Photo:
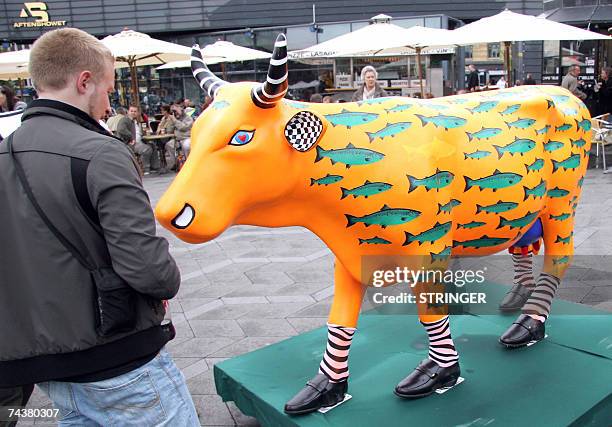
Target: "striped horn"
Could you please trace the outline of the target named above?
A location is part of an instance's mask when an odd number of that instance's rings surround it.
[[[281,33],[276,39],[265,83],[253,88],[251,95],[253,101],[259,108],[273,108],[285,95],[288,88],[287,42],[285,35]]]
[[[212,98],[214,98],[221,86],[222,86],[228,83],[219,78],[209,70],[203,60],[199,45],[196,44],[192,46],[191,61],[191,67],[193,75],[201,88]]]

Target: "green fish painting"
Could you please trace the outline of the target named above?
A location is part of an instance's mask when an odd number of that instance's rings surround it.
[[[451,230],[452,226],[452,222],[451,221],[444,223],[435,222],[437,223],[431,228],[422,232],[422,233],[414,235],[408,232],[405,232],[405,241],[402,246],[410,245],[410,243],[417,242],[421,244],[429,242],[429,243],[433,243],[441,238],[447,234]]]
[[[438,253],[436,253],[430,252],[431,260],[432,262],[445,261],[451,256],[452,246],[448,246]]]
[[[463,241],[453,241],[453,247],[462,246],[468,248],[476,248],[492,247],[500,245],[505,243],[509,241],[509,238],[489,237],[485,235],[480,238]]]
[[[400,104],[396,106],[385,110],[388,111],[386,112],[391,113],[402,112],[407,110],[413,107],[416,104]]]
[[[495,192],[499,189],[506,188],[517,184],[522,180],[523,176],[509,172],[502,172],[496,169],[491,175],[477,179],[473,179],[465,176],[465,181],[466,183],[464,192],[473,187],[479,187],[481,190],[486,189],[491,189]]]
[[[568,169],[574,170],[580,166],[580,162],[581,156],[580,154],[574,154],[563,160],[559,161],[552,160],[553,166],[553,172],[555,172],[559,169],[569,170]]]
[[[528,139],[521,138],[515,137],[515,140],[511,143],[505,146],[493,145],[493,147],[497,150],[498,154],[498,158],[501,159],[504,153],[525,155],[524,154],[532,150],[536,145],[535,141]]]
[[[483,101],[477,106],[468,110],[473,113],[483,113],[491,111],[494,108],[499,104],[499,101]]]
[[[580,178],[578,182],[578,187],[581,188],[583,186],[584,180],[584,176]]]
[[[500,221],[497,228],[501,228],[507,226],[511,228],[522,228],[527,226],[530,224],[539,216],[540,212],[536,211],[537,212],[531,212],[522,217],[515,219],[510,220],[502,217],[500,217]]]
[[[228,101],[224,100],[219,100],[221,101],[217,101],[212,104],[212,108],[216,110],[220,110],[225,108],[229,106],[230,104]]]
[[[553,260],[553,265],[566,264],[569,262],[570,257],[566,255],[566,256],[559,257],[555,257]]]
[[[576,147],[581,148],[585,146],[587,142],[584,139],[580,138],[582,139],[573,140],[569,141],[571,142],[571,145]]]
[[[570,191],[565,189],[561,189],[557,187],[554,188],[549,190],[548,189],[547,196],[553,198],[560,198],[565,197],[570,194]]]
[[[539,135],[546,134],[550,130],[552,126],[550,125],[545,125],[543,128],[539,129],[536,130],[536,134]]]
[[[588,119],[584,119],[580,121],[576,120],[575,119],[577,130],[581,129],[586,132],[590,131],[592,127],[592,124],[590,120]]]
[[[366,198],[386,191],[392,188],[392,184],[387,183],[383,182],[371,182],[368,180],[366,180],[363,185],[356,187],[352,189],[341,188],[342,195],[341,200],[351,195],[355,198],[360,196]]]
[[[358,105],[372,105],[381,104],[390,101],[391,99],[390,97],[387,97],[383,98],[374,98],[361,101],[357,102]]]
[[[565,124],[558,126],[555,127],[555,131],[566,131],[571,129],[573,125],[566,123]]]
[[[556,238],[555,243],[569,244],[573,235],[573,232],[572,232],[566,237],[562,237],[558,235],[557,236],[557,240]]]
[[[436,191],[449,185],[450,185],[454,178],[454,176],[451,172],[447,171],[441,171],[437,168],[435,173],[427,177],[421,179],[408,175],[406,175],[409,181],[409,188],[408,193],[414,191],[417,187],[421,186],[426,188],[426,190],[436,189]]]
[[[464,126],[468,120],[460,117],[450,116],[440,114],[436,116],[430,117],[422,116],[424,115],[415,114],[421,121],[423,126],[431,122],[435,127],[441,127],[447,130]]]
[[[484,151],[478,150],[471,153],[464,153],[465,159],[481,159],[490,156],[492,153],[488,151]]]
[[[525,165],[526,167],[527,172],[535,171],[539,171],[543,168],[545,163],[544,159],[540,158],[538,158],[534,160],[534,162],[528,165]]]
[[[529,187],[524,186],[524,199],[522,200],[527,200],[528,196],[532,196],[535,198],[541,198],[545,196],[546,192],[546,183],[547,182],[542,179],[541,179],[540,183],[532,188],[527,188]]]
[[[389,124],[379,130],[375,132],[366,132],[370,142],[377,138],[394,137],[398,134],[405,131],[405,130],[409,129],[412,124],[411,122],[399,122],[397,123]]]
[[[363,125],[367,124],[377,119],[379,115],[375,113],[353,112],[343,109],[340,113],[332,114],[325,115],[325,118],[334,126],[339,126],[339,125],[347,127],[349,129],[356,126]]]
[[[521,105],[522,104],[515,104],[508,107],[503,111],[500,112],[501,115],[507,115],[512,114],[516,112],[520,109]]]
[[[569,101],[570,97],[566,95],[552,95],[551,97],[555,103],[564,103]]]
[[[322,185],[328,186],[328,185],[336,183],[342,180],[344,176],[336,175],[332,175],[328,174],[324,177],[318,179],[310,178],[310,186],[317,185],[321,186]]]
[[[473,133],[466,132],[469,141],[472,141],[472,139],[488,139],[494,137],[498,135],[502,132],[502,129],[498,128],[484,128],[484,126],[481,130]]]
[[[309,104],[305,103],[298,102],[294,101],[286,100],[282,100],[285,102],[290,106],[293,108],[300,109],[307,109],[311,106]]]
[[[375,237],[371,238],[365,239],[360,238],[358,239],[359,243],[359,245],[365,244],[380,245],[384,245],[391,244],[392,242],[380,237]]]
[[[471,222],[462,224],[458,224],[458,229],[472,229],[484,226],[486,224],[485,222],[477,221],[473,221]]]
[[[325,158],[329,158],[332,164],[339,163],[344,163],[347,169],[354,165],[363,165],[375,163],[383,159],[386,156],[382,153],[367,149],[357,148],[353,145],[350,142],[345,149],[334,149],[326,150],[319,146],[316,147],[317,152],[316,153],[315,163]]]
[[[514,209],[518,207],[518,203],[514,202],[502,202],[501,200],[496,203],[491,205],[486,206],[476,205],[476,213],[484,212],[489,213],[500,213],[509,211]]]
[[[345,214],[348,222],[347,228],[352,226],[357,223],[363,223],[367,228],[371,225],[379,225],[383,228],[389,226],[403,224],[412,221],[421,215],[421,212],[416,210],[400,208],[391,208],[385,204],[380,210],[360,217],[347,214]]]
[[[525,118],[523,119],[517,119],[516,121],[512,122],[505,122],[506,124],[509,128],[513,128],[526,129],[532,126],[537,121],[534,119],[529,118]]]
[[[544,150],[548,152],[552,152],[557,150],[563,147],[563,142],[550,140],[548,142],[544,144]]]
[[[438,214],[443,213],[451,213],[453,208],[460,205],[461,203],[462,202],[456,199],[451,199],[448,203],[444,204],[438,204]]]
[[[571,213],[563,213],[559,215],[554,215],[550,214],[549,217],[549,219],[557,221],[563,221],[571,217]]]
[[[441,111],[446,110],[451,107],[447,105],[435,104],[423,103],[422,106],[428,108],[438,111]]]

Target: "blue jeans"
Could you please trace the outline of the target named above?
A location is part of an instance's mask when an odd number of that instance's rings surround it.
[[[156,357],[145,365],[130,372],[108,380],[86,383],[75,383],[51,381],[37,384],[46,393],[59,411],[59,426],[97,427],[102,426],[173,426],[200,426],[197,414],[183,375],[176,366],[168,353],[163,348]]]

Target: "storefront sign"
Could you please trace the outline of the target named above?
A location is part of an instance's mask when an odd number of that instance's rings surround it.
[[[13,22],[13,28],[26,28],[49,27],[61,27],[66,25],[66,20],[59,20],[53,21],[49,19],[48,7],[46,3],[42,2],[28,2],[24,3],[19,15],[20,18],[28,18],[28,21]]]

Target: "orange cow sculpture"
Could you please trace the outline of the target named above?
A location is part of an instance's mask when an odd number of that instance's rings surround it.
[[[321,373],[285,407],[289,414],[303,413],[341,401],[346,391],[348,348],[358,317],[368,278],[362,278],[362,261],[367,255],[382,259],[404,255],[419,256],[423,264],[445,266],[451,255],[489,255],[511,247],[539,221],[546,255],[544,271],[560,281],[573,253],[574,215],[586,168],[590,141],[590,115],[582,102],[560,87],[532,86],[427,100],[393,97],[340,104],[299,103],[282,99],[287,89],[286,41],[281,35],[276,44],[266,84],[241,83],[227,84],[208,71],[194,48],[192,67],[196,78],[215,101],[197,120],[192,131],[192,150],[188,161],[155,208],[160,223],[186,242],[197,243],[211,240],[236,223],[271,227],[304,226],[323,240],[335,255],[335,292],[329,318],[330,340]],[[395,391],[402,397],[421,397],[441,387],[452,386],[460,375],[458,366],[445,317],[420,307],[420,317],[433,343],[437,326],[448,331],[442,339],[450,345],[429,353],[434,363],[419,366]],[[414,382],[439,377],[424,388]]]

